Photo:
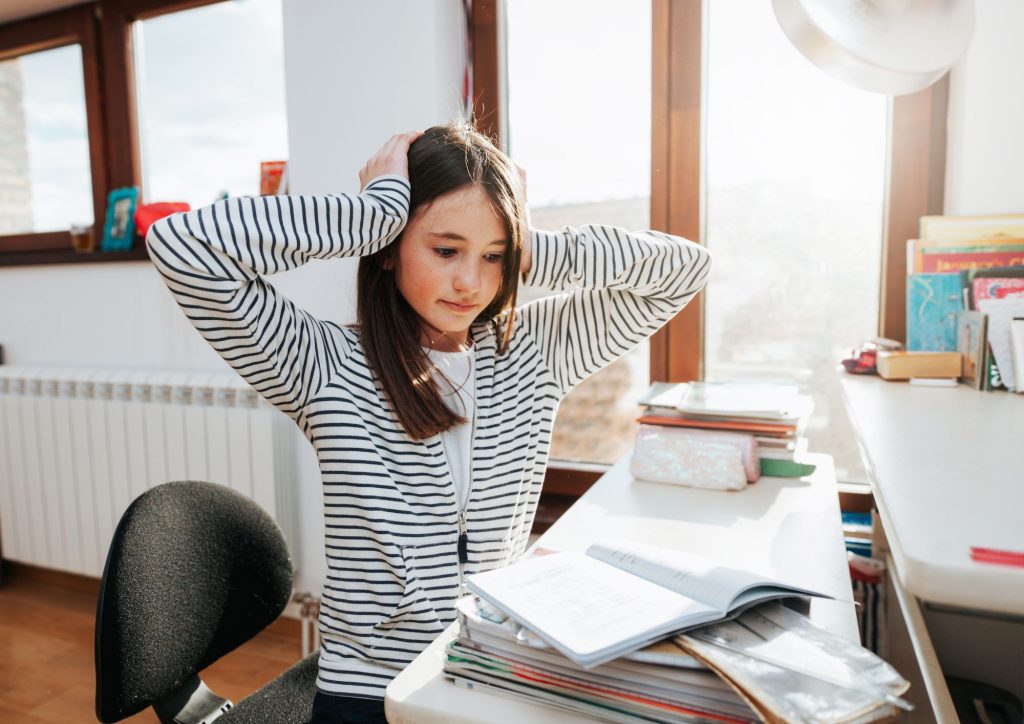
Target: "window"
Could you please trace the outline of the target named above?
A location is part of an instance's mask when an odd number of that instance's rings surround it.
[[[794,49],[777,25],[769,3],[751,5],[740,0],[718,0],[708,5],[707,65],[706,244],[715,257],[715,270],[706,292],[705,378],[796,378],[816,402],[807,433],[810,450],[832,454],[840,480],[865,480],[839,387],[836,364],[846,350],[877,333],[885,174],[887,103],[885,96],[856,90],[822,73]]]
[[[92,6],[81,6],[0,26],[0,132],[5,140],[0,147],[0,265],[15,257],[23,259],[54,254],[72,256],[70,225],[87,225],[103,218],[107,188],[107,171],[96,23]]]
[[[552,230],[589,223],[605,223],[631,229],[649,229],[651,133],[651,6],[631,0],[565,0],[555,3],[538,0],[509,0],[507,13],[508,149],[513,160],[528,171],[528,190],[533,226]],[[649,345],[645,343],[580,384],[562,401],[554,429],[551,458],[604,464],[616,462],[633,443],[638,410],[635,401],[649,384]],[[520,292],[520,304],[546,291],[525,288]]]
[[[92,224],[93,204],[81,47],[75,44],[20,56],[0,62],[0,106],[4,137],[10,140],[0,146],[0,234],[18,234],[69,229],[71,223]]]
[[[146,201],[186,201],[194,207],[205,206],[225,193],[234,196],[259,194],[260,162],[288,159],[284,85],[282,17],[281,0],[238,0],[162,15],[133,23],[132,37],[135,59],[135,88],[143,190]]]
[[[69,226],[92,223],[94,239],[102,236],[109,191],[124,186],[142,186],[143,201],[183,201],[202,206],[224,193],[235,195],[260,193],[260,162],[287,160],[285,124],[281,0],[132,0],[101,0],[0,25],[0,130],[15,140],[0,151],[0,265],[149,259],[142,243],[127,252],[74,254]]]

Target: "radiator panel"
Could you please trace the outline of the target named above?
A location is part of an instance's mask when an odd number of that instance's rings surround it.
[[[297,514],[291,421],[263,400],[234,373],[171,373],[148,371],[13,367],[0,365],[0,545],[5,559],[99,578],[117,522],[133,500],[148,489],[171,480],[204,480],[226,485],[258,503],[278,523],[294,556],[296,550]]]

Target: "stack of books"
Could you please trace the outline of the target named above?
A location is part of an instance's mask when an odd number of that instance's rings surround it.
[[[479,688],[509,696],[539,702],[594,718],[615,721],[692,721],[741,722],[757,721],[757,717],[744,700],[721,678],[670,640],[654,644],[602,665],[587,669],[567,657],[493,606],[474,595],[462,598],[458,605],[459,635],[448,647],[445,670],[457,684],[471,689]]]
[[[899,696],[909,685],[889,665],[861,647],[813,626],[805,616],[777,604],[776,599],[797,596],[806,609],[807,597],[827,595],[718,564],[695,555],[613,539],[593,544],[585,553],[565,552],[535,555],[510,566],[469,577],[467,584],[473,595],[459,601],[459,633],[449,645],[443,670],[458,685],[579,713],[596,720],[626,722],[874,721],[908,706]]]
[[[1024,366],[1023,349],[1015,355],[1014,321],[1024,316],[1024,214],[990,216],[925,216],[920,219],[919,238],[907,241],[907,349],[911,351],[957,352],[962,355],[961,381],[981,389],[1024,390]]]
[[[798,459],[806,450],[806,440],[802,436],[813,408],[811,397],[799,393],[797,385],[759,382],[724,381],[723,382],[653,383],[638,402],[645,409],[637,421],[642,424],[672,426],[753,434],[761,459]]]

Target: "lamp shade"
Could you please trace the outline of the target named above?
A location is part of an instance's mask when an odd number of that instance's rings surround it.
[[[916,92],[932,84],[947,72],[968,46],[974,26],[973,0],[772,0],[773,10],[784,33],[803,55],[825,72],[858,88],[890,95],[901,95]]]

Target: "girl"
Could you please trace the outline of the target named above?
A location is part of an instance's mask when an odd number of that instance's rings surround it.
[[[361,194],[234,198],[156,222],[147,236],[150,255],[185,314],[216,351],[258,391],[297,423],[316,451],[323,477],[327,571],[318,622],[322,638],[314,721],[383,720],[383,694],[389,681],[451,623],[465,576],[511,563],[523,553],[539,499],[558,402],[577,384],[631,349],[673,317],[702,288],[709,270],[709,253],[687,240],[652,231],[632,233],[601,224],[550,232],[528,229],[524,182],[509,159],[469,125],[450,124],[392,137],[360,170]],[[356,325],[342,326],[314,318],[283,297],[261,277],[310,260],[359,256]],[[516,291],[519,273],[525,282],[561,292],[516,308]]]

